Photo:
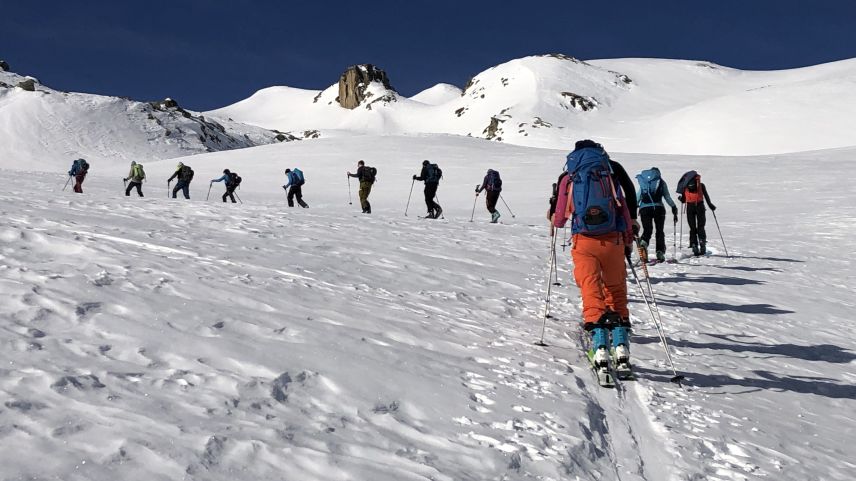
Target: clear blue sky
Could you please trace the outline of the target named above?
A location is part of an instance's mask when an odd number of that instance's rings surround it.
[[[149,100],[172,97],[188,108],[206,111],[245,98],[260,88],[279,84],[320,90],[335,82],[345,67],[357,63],[373,63],[385,69],[399,92],[408,96],[442,81],[462,85],[481,70],[514,58],[541,53],[560,52],[583,59],[626,57],[653,57],[707,60],[733,67],[763,70],[804,66],[856,56],[856,0],[705,0],[515,1],[377,0],[341,2],[326,1],[172,0],[50,1],[31,2],[4,0],[0,4],[0,55],[16,72],[35,76],[48,85],[62,90],[91,92]]]

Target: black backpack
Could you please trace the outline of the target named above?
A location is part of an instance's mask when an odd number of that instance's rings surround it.
[[[430,164],[427,166],[427,170],[425,182],[428,183],[438,183],[442,177],[442,171],[437,164]]]
[[[491,191],[501,191],[502,187],[502,181],[500,177],[499,172],[494,170],[490,170],[487,175],[486,190]]]
[[[227,185],[229,186],[238,187],[243,179],[236,173],[232,171],[229,176],[229,179]]]
[[[195,172],[189,166],[183,165],[179,174],[179,180],[186,182],[190,182],[193,178]]]
[[[376,182],[377,169],[373,167],[364,167],[363,180],[372,183]]]
[[[80,169],[83,173],[87,173],[89,168],[89,164],[83,159],[81,159],[79,164],[80,168]]]

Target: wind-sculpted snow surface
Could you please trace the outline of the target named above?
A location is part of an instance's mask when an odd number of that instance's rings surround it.
[[[732,258],[725,258],[712,219],[708,229],[713,255],[650,268],[677,367],[688,377],[684,389],[672,384],[645,307],[635,295],[633,353],[640,379],[609,390],[598,388],[579,350],[578,294],[570,279],[567,249],[559,248],[561,287],[554,287],[553,314],[546,331],[547,348],[538,347],[550,242],[542,219],[549,184],[563,163],[562,153],[457,138],[369,137],[280,145],[193,157],[197,172],[191,201],[169,200],[154,179],[173,170],[173,161],[150,164],[145,198],[123,197],[118,176],[90,175],[82,195],[62,191],[62,176],[3,170],[9,189],[0,194],[0,320],[0,432],[2,479],[127,480],[429,480],[575,479],[668,480],[846,480],[853,471],[856,345],[852,326],[854,270],[845,253],[853,251],[846,189],[829,189],[827,180],[845,176],[853,150],[750,159],[617,156],[632,173],[656,163],[670,180],[689,168],[700,170],[711,193]],[[440,222],[415,218],[424,210],[415,191],[408,218],[402,215],[412,173],[423,156],[439,162],[447,176],[439,192],[447,217]],[[473,188],[489,165],[503,172],[505,199],[518,215],[513,219],[501,203],[503,225],[489,225],[480,198],[475,222],[469,222]],[[380,170],[371,217],[348,205],[343,174],[359,157]],[[204,201],[205,178],[222,165],[233,166],[244,178],[241,205]],[[296,158],[306,173],[308,209],[286,209],[275,175]]]

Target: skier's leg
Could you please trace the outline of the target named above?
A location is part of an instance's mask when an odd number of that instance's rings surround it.
[[[697,217],[696,219],[697,211],[696,204],[687,204],[686,214],[687,216],[687,222],[689,229],[689,242],[691,247],[695,246],[697,250],[698,243],[697,236]]]
[[[189,188],[189,183],[184,183],[182,187],[182,192],[184,197],[188,200],[190,199]]]
[[[658,254],[658,259],[660,253],[665,254],[666,248],[665,232],[664,229],[666,214],[666,209],[662,206],[655,207],[654,217],[654,221],[656,232],[655,231],[656,239],[656,251]]]
[[[641,236],[642,244],[647,250],[653,231],[653,222],[655,211],[654,207],[645,207],[640,210],[642,225],[642,234]]]
[[[627,295],[626,270],[624,255],[624,241],[607,241],[599,248],[598,258],[602,271],[601,275],[604,295],[604,302],[608,309],[616,313],[623,319],[629,319]]]
[[[183,183],[180,181],[178,181],[174,187],[172,191],[172,197],[173,199],[177,198],[177,194],[179,190],[181,190]]]
[[[125,193],[126,196],[130,196],[130,193],[133,188],[135,183],[133,181],[126,186]]]
[[[141,182],[137,182],[135,186],[139,197],[144,197],[142,190],[142,184]]]
[[[700,254],[704,254],[706,251],[706,233],[705,229],[706,219],[706,211],[703,204],[699,204],[699,208],[697,210],[697,234]]]
[[[601,268],[598,255],[601,241],[583,236],[575,235],[573,241],[573,246],[571,251],[574,267],[574,278],[580,290],[583,304],[583,318],[585,323],[596,323],[606,311],[606,306],[603,295]]]
[[[287,194],[287,202],[289,207],[294,207],[294,201],[295,191],[294,193],[295,186],[291,186],[288,191]]]

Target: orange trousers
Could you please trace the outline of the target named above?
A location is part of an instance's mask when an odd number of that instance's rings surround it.
[[[610,310],[616,312],[624,319],[628,318],[626,274],[624,251],[625,246],[622,234],[608,234],[603,236],[593,237],[574,235],[571,254],[574,265],[574,278],[581,292],[583,303],[583,317],[585,323],[597,322],[605,312]]]

